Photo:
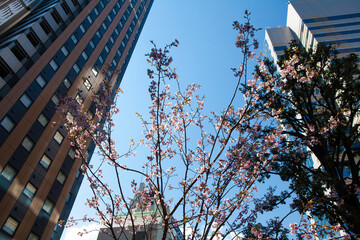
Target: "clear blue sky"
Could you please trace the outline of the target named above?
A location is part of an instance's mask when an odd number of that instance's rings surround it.
[[[287,1],[282,0],[160,0],[155,0],[137,44],[123,79],[121,86],[125,93],[120,95],[118,99],[119,114],[116,118],[116,139],[119,149],[127,149],[130,138],[141,139],[141,121],[135,116],[135,112],[146,114],[149,106],[148,85],[149,81],[146,74],[147,65],[145,55],[151,48],[150,39],[161,46],[178,38],[180,46],[172,51],[174,62],[172,66],[176,66],[181,81],[188,83],[196,82],[202,85],[201,95],[205,94],[207,99],[205,105],[208,109],[220,111],[230,98],[230,90],[234,88],[235,80],[230,69],[239,66],[241,62],[241,51],[235,48],[235,39],[236,33],[232,28],[233,20],[243,21],[243,14],[246,9],[251,12],[252,23],[257,28],[263,28],[257,35],[261,51],[264,40],[264,29],[286,24],[287,6]],[[85,199],[91,195],[88,189],[88,184],[84,181],[73,208],[71,215],[79,218],[90,210],[84,206]],[[76,240],[65,230],[62,239]],[[94,239],[89,236],[80,239]],[[91,160],[96,163],[96,157]],[[139,154],[139,158],[145,155]]]

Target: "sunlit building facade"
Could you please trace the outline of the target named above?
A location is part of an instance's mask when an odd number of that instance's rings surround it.
[[[103,78],[101,71],[107,65],[110,70],[116,70],[111,77],[114,88],[118,88],[152,4],[154,0],[6,0],[0,2],[0,214],[0,239],[59,239],[63,229],[56,226],[59,219],[67,219],[84,175],[79,172],[81,161],[74,158],[75,153],[66,137],[67,132],[60,120],[55,108],[62,96],[69,95],[82,101],[89,114],[94,113],[95,107],[90,98],[97,91]],[[90,157],[95,147],[90,142],[88,149]],[[54,127],[52,122],[57,122]]]

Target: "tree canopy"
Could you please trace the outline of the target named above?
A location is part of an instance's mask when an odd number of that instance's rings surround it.
[[[270,60],[266,60],[257,67],[256,71],[259,84],[268,87],[258,90],[258,96],[260,100],[255,107],[260,108],[268,107],[266,111],[277,120],[284,130],[288,137],[283,140],[283,148],[273,169],[277,173],[281,175],[282,179],[291,181],[291,189],[296,192],[298,198],[294,200],[293,207],[298,208],[302,211],[306,210],[320,219],[326,218],[333,224],[340,224],[349,233],[360,233],[360,209],[359,156],[360,152],[359,141],[359,108],[360,88],[358,57],[354,54],[344,57],[338,57],[336,48],[320,44],[314,49],[304,49],[295,42],[292,42],[278,63],[278,69]]]

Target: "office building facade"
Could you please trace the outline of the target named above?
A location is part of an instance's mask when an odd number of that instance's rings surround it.
[[[266,29],[265,34],[265,51],[268,57],[272,58],[276,61],[284,54],[284,50],[288,48],[290,40],[295,40],[302,44],[306,49],[314,47],[320,42],[327,45],[332,44],[337,47],[339,56],[345,56],[351,53],[360,54],[360,1],[354,0],[297,0],[288,2],[287,22],[286,27],[282,27]]]
[[[95,113],[95,105],[91,100],[91,96],[96,93],[103,78],[101,71],[107,65],[110,70],[115,70],[110,77],[115,89],[118,87],[151,7],[153,0],[9,0],[0,2],[0,213],[0,239],[59,239],[63,229],[56,226],[59,219],[67,219],[83,177],[79,170],[82,161],[74,158],[75,152],[66,136],[67,132],[54,108],[59,104],[61,97],[67,95],[71,96],[82,101],[89,114]],[[94,148],[93,144],[89,143],[88,152],[91,157]],[[56,122],[54,127],[51,123]]]

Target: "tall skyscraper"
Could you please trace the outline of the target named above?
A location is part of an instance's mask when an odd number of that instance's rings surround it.
[[[307,49],[315,46],[319,43],[332,44],[336,46],[340,56],[344,56],[350,53],[360,54],[360,1],[356,0],[297,0],[288,2],[287,22],[286,27],[282,27],[266,29],[265,34],[265,50],[268,56],[273,58],[277,61],[280,56],[284,54],[284,50],[288,47],[291,40],[296,40],[302,44]]]
[[[8,0],[0,2],[0,214],[0,239],[59,239],[63,228],[56,228],[59,219],[67,219],[83,177],[79,172],[81,161],[74,158],[74,149],[70,146],[65,127],[61,126],[59,117],[56,113],[55,106],[59,103],[61,96],[69,95],[83,102],[89,113],[94,113],[95,105],[91,101],[91,95],[96,92],[103,77],[101,71],[107,62],[112,70],[119,69],[110,77],[116,89],[119,85],[151,6],[154,0]],[[88,150],[90,157],[95,147],[90,143]],[[59,123],[54,127],[49,124],[55,121]]]

